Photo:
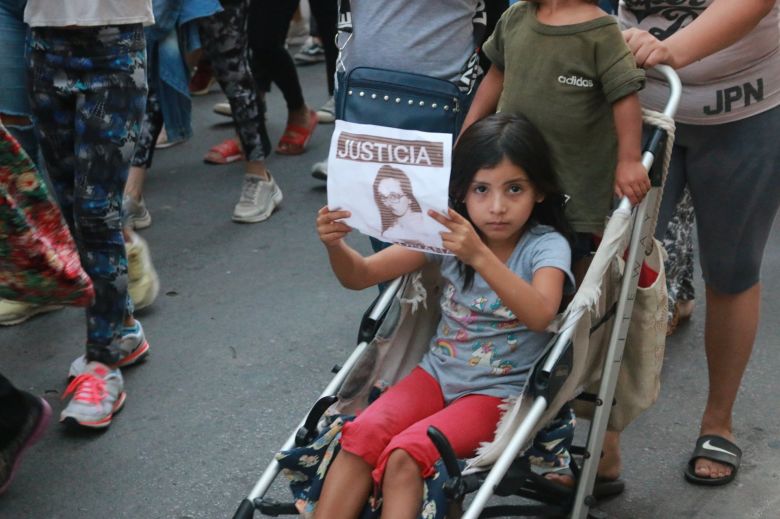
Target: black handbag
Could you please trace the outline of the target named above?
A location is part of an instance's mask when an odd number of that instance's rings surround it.
[[[458,134],[468,108],[467,103],[468,96],[460,91],[456,85],[451,82],[418,74],[368,67],[359,67],[350,71],[339,85],[339,94],[336,101],[336,110],[337,118],[351,122],[367,124],[374,124],[402,129],[444,133]]]
[[[460,84],[420,74],[370,67],[357,67],[346,73],[340,56],[341,71],[337,73],[335,101],[337,119],[356,123],[371,124],[408,130],[447,133],[457,136],[467,113],[475,86],[482,72],[475,58],[478,51],[475,43],[474,55],[465,64]],[[349,0],[340,0],[338,32],[346,37],[345,46],[351,37],[352,27]],[[475,30],[475,41],[479,40],[484,32],[484,17],[475,12],[474,22]]]

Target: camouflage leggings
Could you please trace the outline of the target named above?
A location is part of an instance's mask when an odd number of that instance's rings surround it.
[[[250,161],[262,161],[270,152],[271,147],[264,120],[264,111],[256,92],[256,85],[249,66],[247,35],[248,0],[222,0],[224,10],[209,17],[201,19],[199,28],[204,50],[211,63],[216,78],[228,99],[236,128],[246,159]]]
[[[63,213],[78,247],[83,267],[93,280],[96,298],[87,309],[87,359],[114,365],[119,358],[118,342],[127,308],[127,261],[121,222],[122,199],[130,161],[144,111],[147,90],[145,40],[141,24],[73,29],[33,28],[29,40],[28,75],[32,109],[36,119],[36,130],[47,169]]]
[[[695,298],[693,282],[694,264],[693,233],[695,222],[695,215],[690,193],[686,187],[665,232],[663,243],[668,255],[665,268],[667,278],[669,319],[671,320],[677,301],[689,301]]]

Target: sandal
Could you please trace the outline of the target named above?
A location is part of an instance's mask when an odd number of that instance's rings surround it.
[[[204,162],[217,165],[228,164],[243,159],[243,153],[239,144],[235,139],[227,139],[221,143],[212,147],[204,158]]]
[[[303,153],[318,123],[317,115],[315,111],[309,110],[309,122],[307,127],[303,127],[296,125],[288,124],[276,148],[277,153],[283,155],[298,155]]]
[[[742,452],[739,447],[732,442],[720,436],[714,435],[703,435],[696,441],[696,446],[684,472],[685,479],[692,484],[707,486],[719,486],[727,484],[734,480],[737,474],[741,461]],[[701,458],[717,462],[732,467],[732,472],[727,476],[716,478],[698,476],[695,471],[695,462]]]

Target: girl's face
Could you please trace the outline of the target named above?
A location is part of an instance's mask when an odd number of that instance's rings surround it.
[[[380,199],[385,206],[388,207],[393,214],[398,217],[402,216],[409,210],[410,201],[404,192],[400,182],[396,179],[392,178],[386,178],[381,180],[377,188]]]
[[[519,239],[536,203],[541,202],[545,197],[535,189],[524,170],[505,158],[493,168],[486,168],[478,170],[471,182],[464,200],[469,217],[482,234],[487,245],[515,245]]]

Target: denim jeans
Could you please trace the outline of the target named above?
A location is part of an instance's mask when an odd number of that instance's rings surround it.
[[[24,117],[31,118],[31,113],[26,86],[25,43],[27,32],[27,27],[23,22],[23,16],[26,0],[0,0],[0,115]],[[38,156],[37,141],[35,137],[32,124],[22,125],[4,123],[6,127],[35,162]]]

